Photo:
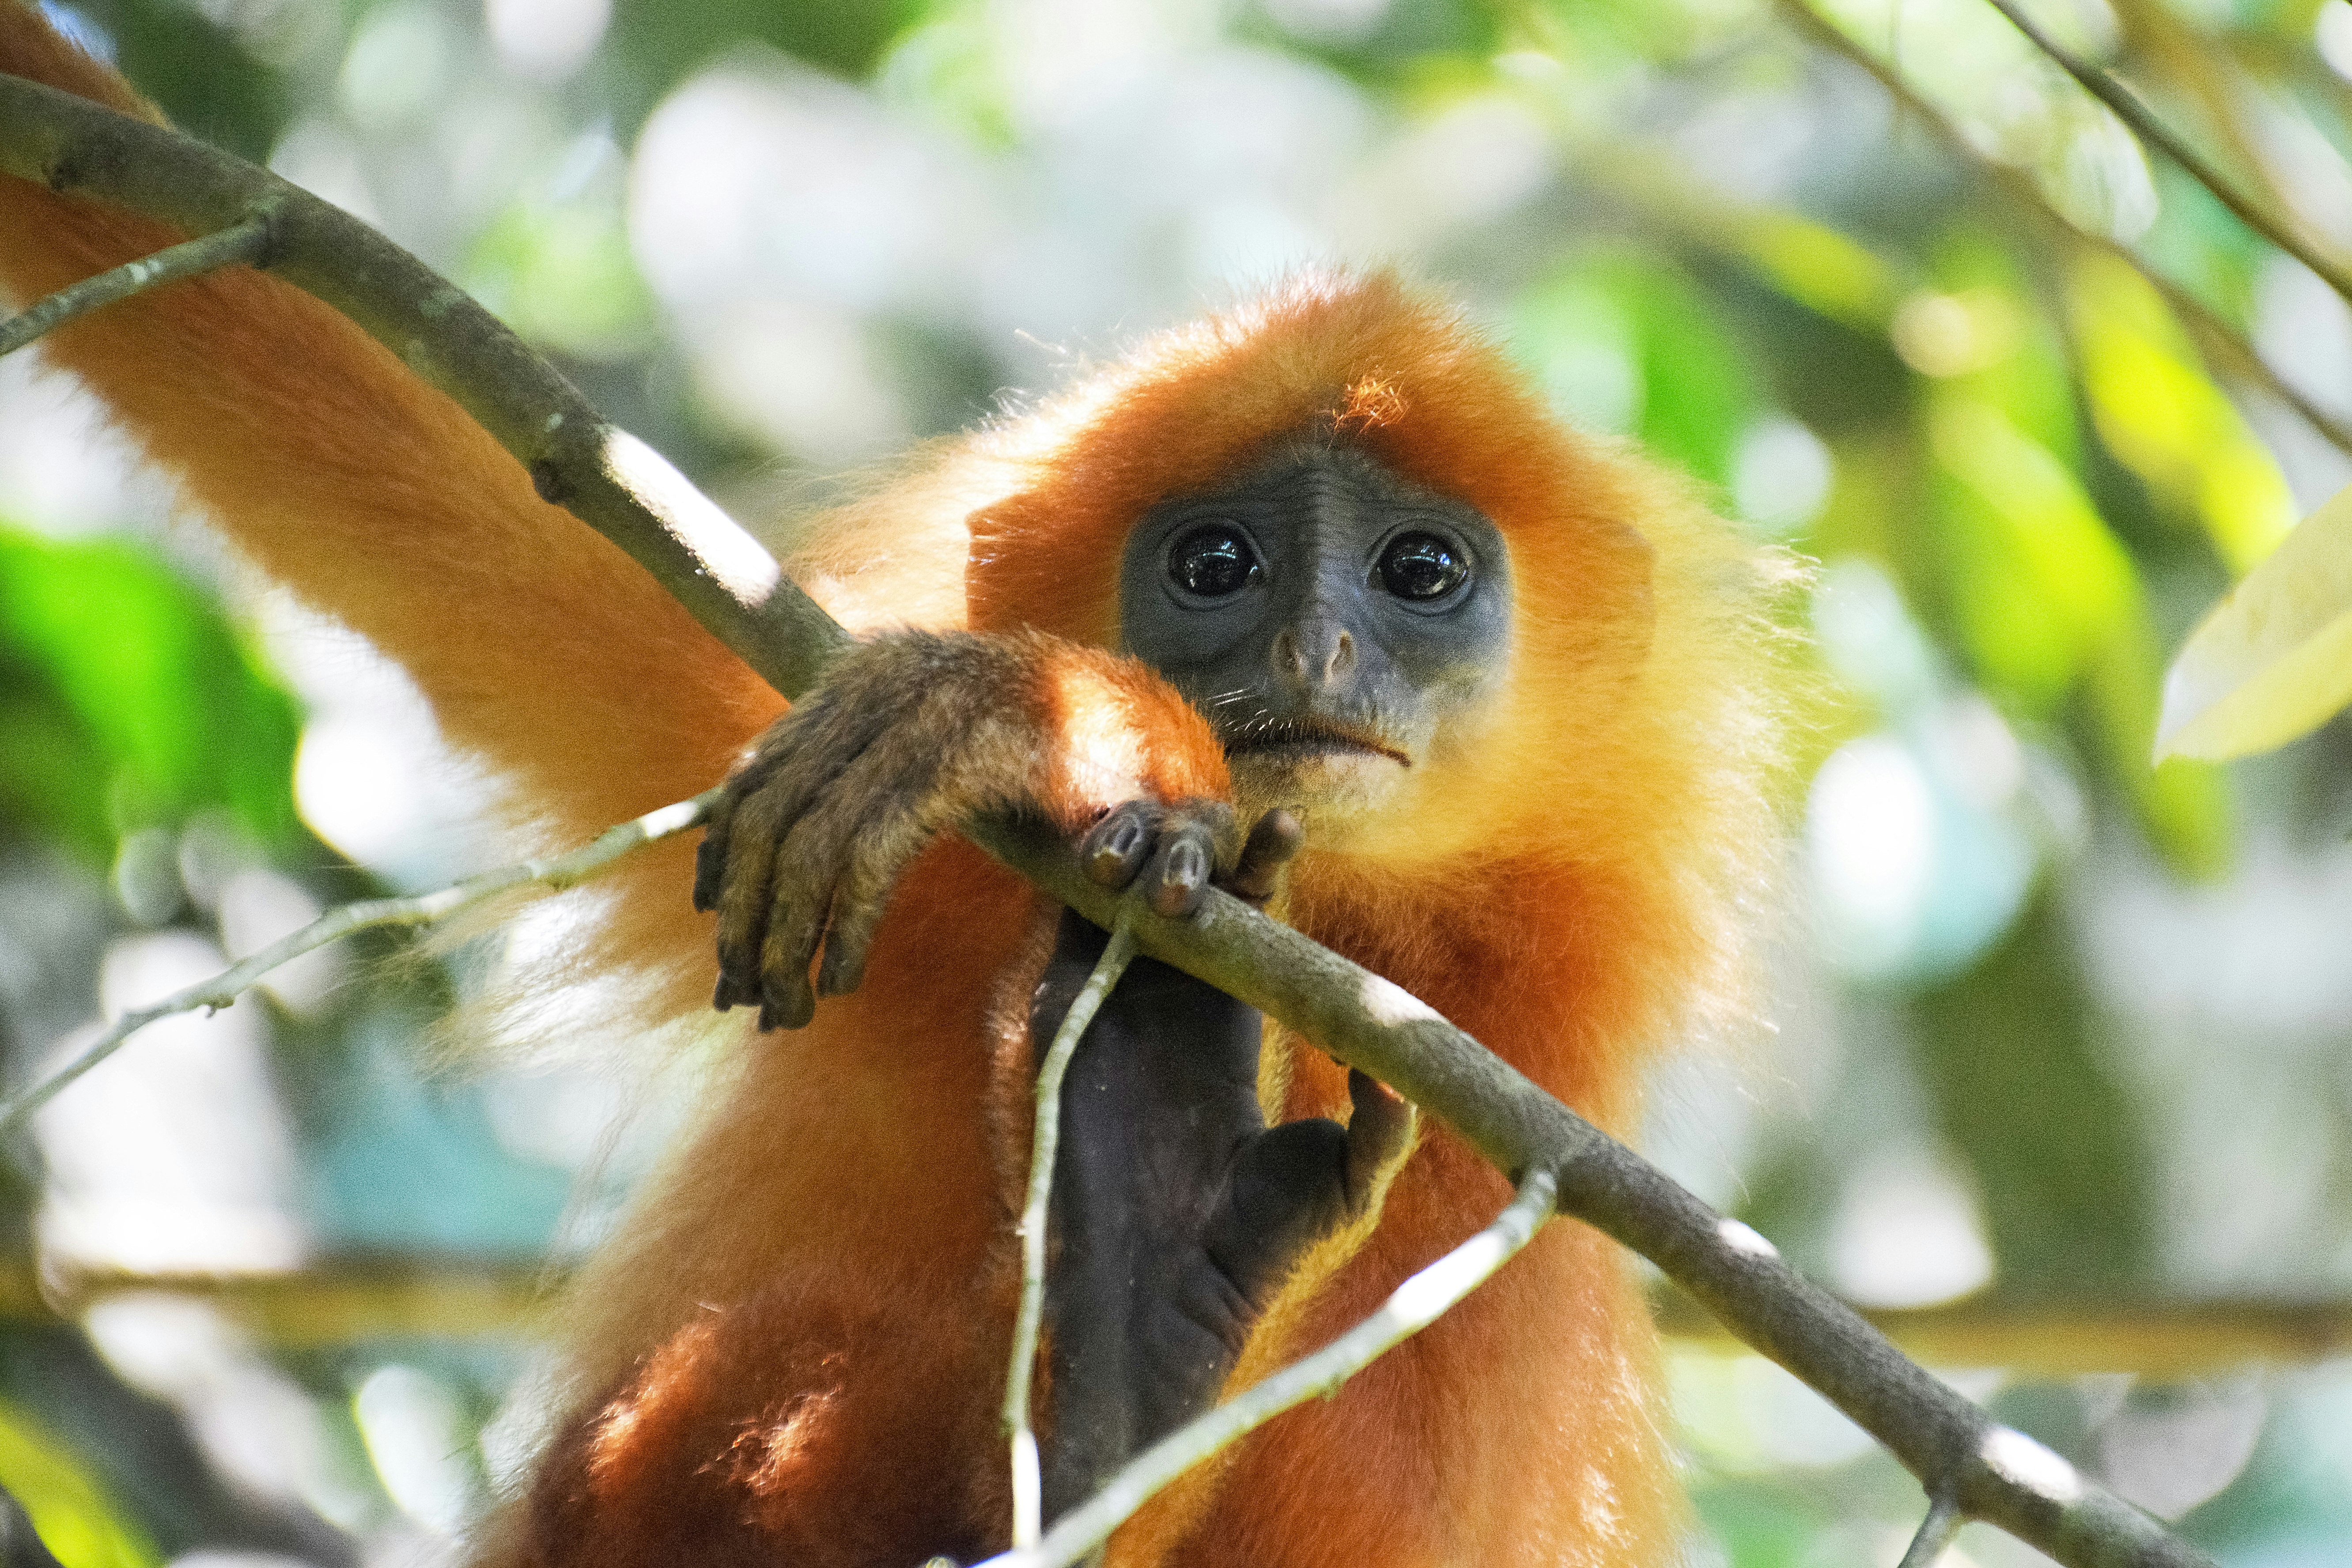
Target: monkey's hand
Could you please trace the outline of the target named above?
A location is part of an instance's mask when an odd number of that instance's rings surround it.
[[[1170,685],[1139,662],[1035,632],[1001,636],[901,632],[866,639],[756,743],[730,778],[698,852],[694,906],[719,913],[717,1007],[758,1004],[761,1028],[801,1026],[814,1016],[816,998],[856,988],[876,929],[899,872],[939,830],[986,812],[1032,812],[1077,837],[1094,879],[1116,889],[1141,880],[1155,909],[1179,914],[1196,905],[1219,866],[1233,867],[1239,852],[1221,747],[1208,725]]]
[[[1261,1016],[1208,985],[1149,959],[1137,959],[1105,1002],[1073,1055],[1062,1089],[1046,1299],[1050,1340],[1051,1423],[1044,1456],[1045,1500],[1049,1520],[1094,1494],[1130,1457],[1214,1403],[1251,1334],[1319,1242],[1370,1220],[1382,1185],[1412,1138],[1412,1108],[1365,1074],[1351,1073],[1348,1124],[1315,1118],[1266,1128],[1258,1102]],[[1105,933],[1065,910],[1056,948],[1038,987],[1031,1016],[1032,1042],[1042,1050],[1104,948]],[[1297,842],[1297,826],[1278,812],[1261,822],[1227,887],[1253,898]]]

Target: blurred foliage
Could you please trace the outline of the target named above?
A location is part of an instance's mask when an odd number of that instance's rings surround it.
[[[148,1568],[162,1562],[151,1542],[122,1520],[112,1502],[63,1449],[59,1442],[28,1414],[0,1402],[0,1483],[25,1510],[37,1534],[64,1568]]]
[[[2352,990],[2343,980],[2347,728],[2252,765],[2149,764],[2168,654],[2236,577],[2255,573],[2209,633],[2191,706],[2273,742],[2336,707],[2347,665],[2342,510],[2278,549],[2294,518],[2352,479],[2339,426],[2352,412],[2352,311],[2120,128],[1979,0],[824,0],[674,5],[642,0],[81,0],[51,5],[186,126],[375,217],[560,359],[595,399],[751,517],[807,504],[841,473],[1049,390],[1064,370],[1307,257],[1390,257],[1454,289],[1573,419],[1644,443],[1764,534],[1820,563],[1809,627],[1828,700],[1801,737],[1798,934],[1781,1047],[1701,1132],[1685,1173],[1832,1283],[1859,1295],[1981,1289],[2020,1299],[2352,1289],[2352,1236],[2311,1128],[2352,1126]],[[416,738],[308,669],[271,674],[236,616],[180,574],[187,555],[89,531],[149,510],[131,489],[79,513],[42,477],[90,463],[0,385],[0,1040],[21,1064],[85,1018],[101,971],[161,931],[226,948],[260,889],[285,909],[466,868],[402,766]],[[299,1163],[281,1202],[320,1247],[522,1253],[551,1245],[567,1184],[601,1169],[617,1137],[580,1084],[426,1083],[415,1062],[419,1015],[467,983],[468,958],[262,1005],[274,1121]],[[2176,1513],[2226,1562],[2284,1568],[2340,1558],[2352,1510],[2351,1388],[2336,1367],[2241,1390],[2013,1384],[1995,1394],[2003,1416]],[[2336,247],[2352,243],[2352,2],[2039,0],[2034,12],[2132,85],[2259,200]],[[274,1505],[353,1533],[447,1529],[499,1468],[470,1440],[516,1373],[511,1356],[407,1342],[236,1363],[309,1416],[316,1460]],[[1893,1562],[1918,1503],[1899,1468],[1775,1372],[1753,1362],[1676,1371],[1691,1474],[1712,1550],[1740,1568]],[[193,1458],[124,1468],[150,1415],[79,1340],[22,1364],[72,1368],[74,1423],[12,1381],[0,1387],[0,1484],[87,1475],[121,1500]],[[407,812],[409,838],[337,842],[320,802],[290,787],[299,732],[310,783]],[[128,1516],[163,1552],[269,1532],[211,1502]],[[200,1436],[225,1420],[194,1382],[165,1391]],[[1977,1568],[2024,1560],[1975,1530],[1961,1543]]]
[[[193,590],[148,546],[124,539],[58,543],[0,526],[0,721],[12,741],[0,756],[0,813],[108,864],[123,835],[158,822],[180,823],[205,805],[226,807],[243,829],[265,844],[285,844],[295,827],[289,771],[299,725],[293,702],[260,668],[216,605]]]

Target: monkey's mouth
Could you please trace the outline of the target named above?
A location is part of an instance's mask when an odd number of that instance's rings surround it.
[[[1365,731],[1318,720],[1276,720],[1253,724],[1246,731],[1225,738],[1225,750],[1229,760],[1253,757],[1280,763],[1295,763],[1350,754],[1386,759],[1403,768],[1412,766],[1408,754]]]

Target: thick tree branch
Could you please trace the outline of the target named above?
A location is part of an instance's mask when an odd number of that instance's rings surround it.
[[[1857,1315],[1788,1268],[1760,1236],[1714,1212],[1403,991],[1214,889],[1192,919],[1166,920],[1108,894],[1083,876],[1072,849],[1034,825],[978,822],[969,837],[1106,930],[1128,914],[1141,951],[1231,993],[1433,1112],[1515,1181],[1545,1170],[1559,1179],[1559,1206],[1647,1257],[1748,1342],[1813,1386],[1895,1453],[1928,1489],[2075,1568],[2187,1568],[2208,1561],[2155,1521],[2088,1482],[2055,1455],[1991,1419],[1899,1353]],[[807,688],[843,643],[840,629],[780,574],[772,561],[673,470],[596,416],[571,386],[465,296],[373,231],[262,172],[180,136],[24,81],[0,77],[0,171],[105,197],[206,234],[240,221],[268,195],[284,201],[271,270],[342,310],[475,416],[572,509],[642,563],[715,635],[790,697]]]
[[[806,689],[847,640],[843,630],[781,572],[769,552],[649,447],[608,423],[567,380],[473,300],[366,224],[269,173],[185,137],[46,86],[0,74],[0,171],[65,192],[109,199],[203,237],[266,216],[270,226],[268,269],[341,311],[463,408],[526,468],[541,497],[563,506],[626,552],[731,650],[788,697]]]

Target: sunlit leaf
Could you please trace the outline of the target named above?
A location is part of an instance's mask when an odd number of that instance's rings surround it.
[[[1896,288],[1885,263],[1849,236],[1790,213],[1759,214],[1742,227],[1748,255],[1762,271],[1789,297],[1825,315],[1857,326],[1882,325],[1892,307]]]
[[[1982,667],[1997,687],[2022,698],[2030,709],[2046,711],[2072,689],[2092,648],[2137,607],[2136,568],[2066,467],[1990,405],[1954,392],[1934,400],[1929,414],[1930,442],[1939,465],[1964,491],[1952,513],[1949,545],[1956,553],[1954,588],[1963,628]]]
[[[2231,850],[2226,785],[2209,770],[2179,766],[2151,771],[2145,765],[2158,699],[2158,647],[2135,565],[2067,467],[1990,406],[1957,391],[1946,391],[1930,407],[1931,443],[1944,474],[1945,547],[1959,626],[1986,685],[2024,711],[2055,721],[2069,700],[2085,701],[2103,770],[2134,805],[2150,842],[2184,875],[2210,877],[2225,868]]]
[[[1951,360],[1946,373],[1958,388],[1997,408],[2010,422],[2070,468],[2078,467],[2081,447],[2072,373],[2057,334],[2043,311],[2035,308],[2034,295],[2005,238],[1972,223],[1956,226],[1937,241],[1933,269],[1937,285],[1948,292],[1906,300],[1895,323],[1898,346],[1910,358],[1931,344],[1904,342],[1907,335],[1943,321],[1958,326],[1958,341],[1941,344]]]
[[[2225,563],[2242,573],[2271,552],[2294,522],[2293,495],[2273,459],[2201,368],[2185,335],[2148,281],[2121,261],[2096,256],[2078,263],[2070,279],[2069,302],[2090,407],[2105,444],[2176,510],[2200,521]]]
[[[2268,750],[2305,733],[2352,702],[2352,489],[2336,495],[2300,525],[2213,610],[2183,647],[2165,680],[2156,755],[2221,759]]]
[[[121,1515],[96,1482],[58,1439],[26,1413],[0,1401],[0,1482],[21,1504],[41,1540],[64,1568],[146,1568],[162,1561],[153,1545]]]
[[[583,358],[613,358],[641,348],[651,321],[651,298],[635,268],[618,205],[583,201],[551,205],[521,202],[507,210],[483,232],[469,258],[466,284],[473,292],[526,339]]]

